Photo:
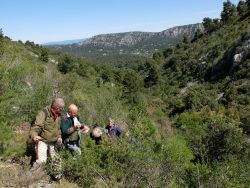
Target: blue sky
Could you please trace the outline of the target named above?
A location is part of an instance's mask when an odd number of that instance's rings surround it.
[[[56,41],[85,38],[100,34],[133,31],[139,31],[158,32],[176,26],[202,22],[204,17],[219,18],[222,10],[224,0],[1,0],[0,11],[0,28],[2,28],[5,35],[15,40],[20,40],[24,41],[29,40],[38,43],[42,43]],[[239,0],[231,0],[236,6]]]

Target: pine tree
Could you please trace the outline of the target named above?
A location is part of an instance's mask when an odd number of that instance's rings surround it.
[[[185,44],[188,44],[190,41],[188,36],[187,33],[184,33],[183,40],[181,41]]]
[[[240,16],[244,15],[247,11],[248,9],[247,3],[245,1],[241,0],[240,0],[237,6],[237,10]]]
[[[218,29],[220,26],[221,25],[218,19],[212,19],[207,17],[203,19],[203,23],[202,21],[205,31],[205,32],[209,33]]]
[[[249,10],[250,4],[250,0],[246,0],[246,4],[247,4]]]
[[[145,75],[144,79],[144,83],[145,87],[150,87],[157,84],[159,80],[159,74],[160,76],[159,69],[156,64],[156,62],[152,61],[148,61],[143,65],[142,70],[144,75]]]
[[[63,73],[65,74],[72,71],[74,67],[74,62],[72,58],[70,56],[66,55],[65,55],[59,63],[58,66],[58,70]]]
[[[48,51],[46,49],[42,48],[41,53],[39,58],[42,62],[43,61],[47,63],[49,59],[48,55]]]
[[[237,10],[235,5],[230,2],[230,0],[227,0],[227,1],[223,3],[223,11],[221,13],[221,20],[224,22],[230,21],[235,18],[237,14]]]
[[[195,33],[193,38],[192,41],[193,42],[200,38],[203,34],[203,31],[202,33],[201,29],[198,28]]]

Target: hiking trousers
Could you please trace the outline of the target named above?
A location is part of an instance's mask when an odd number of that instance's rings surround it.
[[[50,156],[52,161],[57,157],[57,155],[55,149],[55,143],[46,143],[42,141],[39,141],[36,145],[36,162],[39,163],[46,163],[47,161],[48,153],[49,155]]]
[[[34,170],[38,169],[44,165],[47,161],[48,155],[48,153],[51,159],[50,165],[51,175],[56,179],[60,179],[62,176],[62,162],[60,156],[56,153],[55,148],[55,143],[48,143],[41,141],[40,141],[36,144],[35,148],[36,152],[36,161],[33,165],[32,170]]]

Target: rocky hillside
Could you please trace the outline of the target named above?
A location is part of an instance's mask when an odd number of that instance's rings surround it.
[[[124,33],[104,34],[98,35],[91,38],[85,41],[78,43],[79,46],[90,45],[96,45],[112,47],[125,46],[131,46],[135,45],[139,43],[146,43],[149,41],[153,44],[157,44],[156,41],[158,41],[160,38],[166,41],[166,39],[174,38],[178,38],[186,33],[189,37],[193,37],[192,36],[197,29],[198,28],[202,28],[201,24],[190,24],[192,25],[180,26],[165,30],[161,32],[128,32]],[[158,44],[159,46],[162,44]]]
[[[65,45],[49,46],[49,48],[57,49],[57,50],[70,53],[79,57],[87,59],[97,59],[102,58],[106,56],[111,56],[116,54],[123,55],[129,55],[150,56],[156,51],[160,49],[164,49],[175,45],[182,40],[184,35],[190,38],[192,38],[197,30],[198,29],[202,30],[203,28],[202,24],[192,24],[188,25],[175,27],[159,32],[128,32],[124,33],[104,34],[98,35],[91,38],[75,44],[71,45]]]

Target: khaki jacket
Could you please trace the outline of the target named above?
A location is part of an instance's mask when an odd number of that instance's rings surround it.
[[[32,125],[30,132],[31,139],[32,138],[38,135],[42,137],[44,142],[53,142],[57,141],[58,138],[61,138],[61,134],[60,127],[61,118],[59,116],[55,121],[51,111],[51,106],[50,108],[49,106],[45,108],[47,112],[47,118],[44,111],[39,111],[36,117],[36,119],[34,125]]]

